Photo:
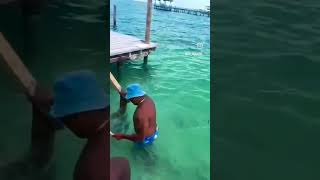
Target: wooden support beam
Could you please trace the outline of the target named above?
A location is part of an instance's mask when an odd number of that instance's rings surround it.
[[[147,5],[147,11],[146,26],[145,39],[145,43],[149,44],[150,43],[151,29],[152,13],[152,0],[148,0]]]
[[[121,63],[119,60],[117,63],[117,73],[119,74],[120,73]]]
[[[114,5],[113,14],[113,28],[116,28],[117,26],[116,18],[117,14],[116,5]]]
[[[147,64],[148,60],[148,56],[145,56],[144,59],[144,64]]]

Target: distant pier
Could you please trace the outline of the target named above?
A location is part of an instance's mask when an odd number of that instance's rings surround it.
[[[210,12],[209,10],[195,9],[182,8],[180,7],[171,6],[163,4],[154,4],[154,9],[166,11],[170,11],[173,12],[189,14],[193,15],[202,16],[206,16],[210,17]]]
[[[157,44],[151,42],[151,25],[152,19],[151,21],[152,13],[152,0],[147,0],[147,10],[146,21],[145,36],[144,41],[136,37],[123,34],[116,32],[110,30],[110,63],[117,63],[119,68],[122,61],[141,59],[143,58],[145,64],[147,64],[149,54],[157,49]],[[117,21],[116,16],[117,18],[116,4],[113,7],[113,25],[109,27],[112,27],[115,31],[117,28]]]

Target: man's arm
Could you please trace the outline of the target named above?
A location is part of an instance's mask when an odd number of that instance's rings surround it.
[[[123,134],[116,134],[112,136],[119,140],[125,139],[128,140],[135,142],[139,141],[143,141],[144,140],[144,136],[140,134],[127,135]]]
[[[49,115],[49,111],[51,106],[53,102],[53,98],[51,93],[37,87],[35,95],[31,97],[28,97],[32,104],[33,114],[32,126],[31,137],[31,160],[34,165],[39,168],[43,168],[46,167],[51,159],[53,152],[54,138],[55,132],[55,128],[53,125],[51,117]]]
[[[33,118],[32,122],[31,141],[31,159],[33,163],[36,167],[41,168],[46,167],[46,166],[49,162],[51,159],[53,152],[55,129],[50,125],[48,121],[48,117],[40,112],[39,111],[36,107],[37,106],[33,105]]]
[[[119,112],[120,114],[124,114],[126,112],[128,101],[125,97],[126,96],[126,92],[121,92],[120,95],[120,107]]]
[[[116,134],[112,136],[114,137],[118,140],[125,139],[135,142],[139,141],[143,141],[145,137],[145,133],[144,132],[147,127],[146,121],[142,120],[141,122],[143,122],[139,129],[139,133],[130,135],[122,134]]]
[[[110,117],[111,117],[111,119],[117,118],[125,114],[126,112],[128,102],[129,101],[125,99],[125,93],[122,92],[120,95],[120,107],[118,111],[114,113],[112,113]]]

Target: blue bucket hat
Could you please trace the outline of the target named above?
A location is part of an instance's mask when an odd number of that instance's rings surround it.
[[[139,84],[131,84],[127,87],[127,91],[126,98],[128,100],[132,98],[144,96],[146,93],[144,92]]]
[[[91,71],[74,71],[66,74],[61,78],[56,81],[54,85],[54,103],[51,109],[50,113],[53,117],[59,121],[58,124],[63,123],[58,119],[60,118],[77,113],[88,111],[101,109],[106,108],[109,104],[109,99],[106,94],[103,90],[97,83],[95,74]]]

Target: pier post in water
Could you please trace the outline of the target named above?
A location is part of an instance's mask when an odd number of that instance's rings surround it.
[[[145,43],[149,44],[150,42],[151,30],[151,26],[152,10],[152,0],[148,0],[147,5],[147,11],[146,26],[145,39]]]
[[[117,24],[116,19],[116,5],[114,5],[113,14],[113,28],[116,28]]]
[[[148,60],[148,56],[145,56],[144,59],[144,64],[147,64]]]
[[[147,11],[146,26],[145,39],[145,43],[150,44],[151,28],[152,11],[152,0],[148,0],[147,5]],[[147,64],[148,58],[148,56],[145,56],[144,59],[144,64]]]
[[[119,77],[120,72],[121,64],[122,63],[118,61],[117,64],[117,74]]]

